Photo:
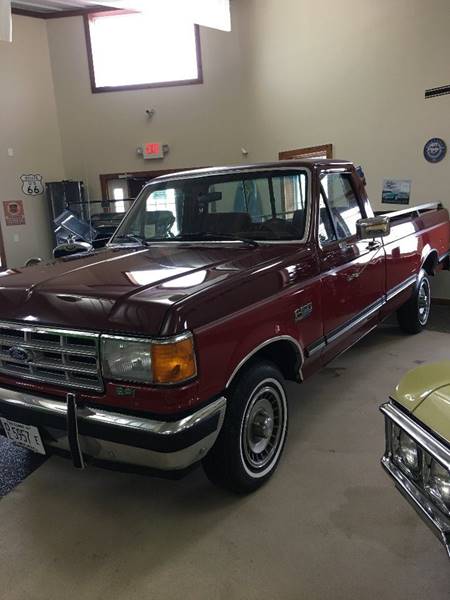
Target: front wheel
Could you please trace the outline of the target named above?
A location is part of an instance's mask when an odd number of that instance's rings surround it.
[[[397,315],[400,328],[407,333],[412,334],[419,333],[427,324],[429,319],[431,308],[431,288],[429,279],[426,272],[422,269],[413,296],[398,310]]]
[[[288,417],[288,408],[283,376],[275,365],[267,361],[260,361],[254,363],[244,371],[233,385],[228,396],[228,404],[223,426],[215,445],[203,460],[204,470],[209,479],[214,483],[238,493],[248,493],[254,491],[270,478],[276,469],[282,453],[287,433]]]

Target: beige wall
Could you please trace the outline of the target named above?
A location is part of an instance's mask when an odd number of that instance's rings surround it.
[[[30,197],[23,194],[21,189],[20,174],[41,173],[46,181],[64,177],[59,130],[50,64],[46,26],[42,20],[19,17],[13,17],[14,43],[0,42],[0,217],[9,268],[22,265],[28,257],[37,255],[49,257],[51,248],[49,224],[44,196]],[[3,200],[24,200],[26,221],[24,226],[5,226]],[[14,157],[8,156],[8,148],[13,148]]]
[[[448,58],[450,51],[450,6],[447,0],[350,0],[315,2],[308,0],[237,0],[232,3],[233,32],[229,34],[201,28],[205,84],[194,86],[92,95],[90,90],[82,21],[78,18],[61,19],[48,22],[48,33],[67,175],[87,181],[92,198],[99,196],[98,174],[104,172],[182,167],[244,162],[239,149],[244,145],[250,152],[248,161],[276,160],[280,150],[332,142],[337,156],[363,164],[368,180],[368,191],[375,207],[379,209],[383,178],[412,178],[412,203],[440,200],[450,208],[448,157],[442,164],[430,165],[422,157],[423,144],[432,136],[441,136],[450,143],[450,96],[424,101],[424,89],[449,83]],[[160,141],[171,145],[170,154],[161,162],[143,161],[135,156],[135,148],[146,140]],[[450,274],[446,273],[435,283],[435,296],[450,296]],[[144,110],[151,107],[157,109],[154,119],[148,123]]]
[[[67,175],[71,178],[82,178],[88,185],[91,199],[100,199],[99,174],[104,173],[203,166],[242,161],[241,148],[245,141],[242,132],[247,106],[241,67],[240,20],[236,9],[233,14],[233,32],[227,33],[201,27],[201,41],[203,61],[204,84],[154,89],[91,94],[82,18],[76,17],[48,21],[48,33]],[[137,156],[136,149],[146,141],[159,141],[170,145],[170,153],[161,161],[145,161]],[[156,112],[152,120],[148,120],[144,111],[153,107]]]
[[[335,157],[349,159],[364,166],[368,182],[368,191],[375,208],[381,207],[381,191],[383,178],[412,179],[412,204],[440,200],[450,209],[450,95],[424,101],[425,89],[450,83],[450,3],[446,0],[349,0],[314,2],[310,0],[246,0],[247,14],[246,54],[248,58],[249,100],[254,118],[248,147],[255,161],[277,159],[278,151],[333,142]],[[433,165],[425,161],[422,154],[424,143],[433,136],[443,137],[449,146],[449,155],[442,163]],[[435,282],[435,296],[450,296],[450,273],[444,273]]]
[[[13,45],[0,44],[0,66],[1,70],[0,121],[0,199],[17,199],[20,195],[17,177],[24,171],[41,171],[47,179],[63,177],[53,85],[61,134],[65,176],[86,181],[92,199],[99,199],[99,173],[186,167],[244,162],[240,150],[243,145],[250,151],[247,161],[276,160],[280,150],[332,142],[336,156],[363,164],[373,205],[380,208],[382,178],[412,178],[412,203],[440,200],[450,208],[450,154],[441,164],[431,165],[422,158],[424,141],[436,135],[450,143],[449,96],[424,101],[424,89],[449,83],[448,57],[450,53],[450,6],[447,0],[350,0],[315,2],[308,0],[234,0],[232,4],[233,33],[201,28],[204,84],[128,92],[91,94],[82,18],[68,18],[46,21],[15,17],[15,40]],[[48,252],[47,218],[42,199],[26,199],[27,218],[34,227],[18,228],[21,243],[12,242],[12,228],[4,228],[10,260],[17,263],[30,254]],[[144,161],[135,154],[138,145],[153,140],[170,144],[170,154],[162,161]],[[445,273],[435,283],[435,296],[450,296],[450,273]],[[8,146],[17,146],[15,159],[5,158]],[[152,121],[148,121],[144,111],[151,107],[157,111]],[[49,66],[46,30],[50,52],[53,84]]]

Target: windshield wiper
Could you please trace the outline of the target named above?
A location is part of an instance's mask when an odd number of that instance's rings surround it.
[[[219,233],[205,232],[195,232],[191,233],[180,234],[171,239],[180,240],[193,240],[191,241],[207,239],[214,240],[223,240],[238,241],[249,245],[253,247],[259,247],[260,244],[254,239],[236,236],[232,234]]]
[[[124,240],[138,243],[139,244],[145,246],[149,246],[149,242],[146,239],[134,234],[129,233],[127,234],[121,235],[114,239],[114,243],[119,242],[120,244],[120,240]]]

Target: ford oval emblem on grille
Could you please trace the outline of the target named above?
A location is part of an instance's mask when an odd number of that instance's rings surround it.
[[[32,353],[26,349],[19,347],[15,346],[10,348],[8,353],[9,355],[12,359],[21,361],[26,362],[30,362],[32,359]]]

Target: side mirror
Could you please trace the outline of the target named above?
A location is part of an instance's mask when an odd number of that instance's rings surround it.
[[[73,241],[69,241],[55,247],[53,251],[53,257],[56,259],[63,258],[71,255],[78,254],[82,254],[90,252],[93,250],[93,246],[89,242]]]
[[[388,236],[390,233],[390,220],[388,216],[378,216],[370,218],[361,219],[356,222],[357,234],[358,239],[363,240],[368,239],[372,240],[375,238]]]

